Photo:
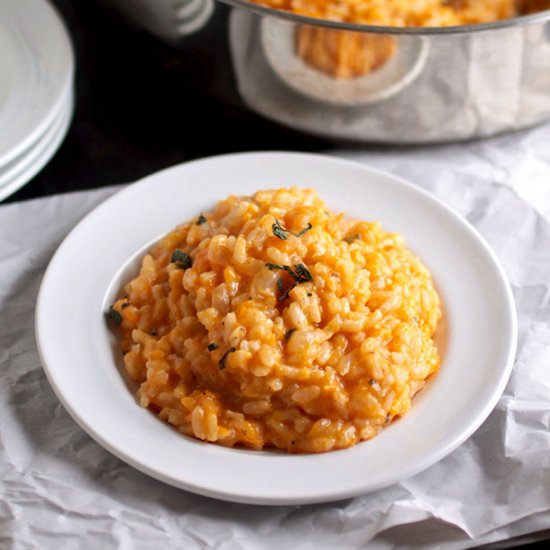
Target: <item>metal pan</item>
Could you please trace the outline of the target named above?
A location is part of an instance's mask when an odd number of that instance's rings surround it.
[[[216,52],[221,74],[225,74],[227,62],[231,65],[232,77],[221,80],[210,74],[217,95],[223,100],[233,100],[237,94],[240,102],[267,118],[299,130],[335,139],[367,142],[412,144],[466,140],[520,129],[550,119],[550,11],[484,24],[434,28],[401,28],[358,25],[313,19],[263,7],[241,0],[185,0],[175,3],[170,0],[102,0],[113,5],[136,23],[191,55],[197,46]],[[348,78],[339,78],[312,62],[297,46],[297,37],[303,28],[318,41],[325,34],[331,40],[343,40],[357,50],[361,44],[391,43],[391,55],[373,70]],[[212,63],[212,70],[217,73],[217,63]]]

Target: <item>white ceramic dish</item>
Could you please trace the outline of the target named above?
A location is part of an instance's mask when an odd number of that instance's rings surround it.
[[[400,179],[354,163],[321,156],[287,153],[253,153],[214,157],[177,166],[149,177],[115,195],[89,214],[62,243],[47,269],[38,298],[36,317],[37,344],[46,373],[60,400],[82,428],[113,454],[149,475],[183,489],[226,500],[262,504],[299,504],[336,500],[381,489],[425,469],[452,451],[474,432],[493,409],[508,380],[515,351],[517,327],[513,298],[502,270],[490,249],[467,223],[435,199]],[[250,194],[257,190],[291,185],[315,187],[333,210],[346,212],[349,217],[380,220],[386,229],[403,233],[409,244],[431,270],[446,306],[445,323],[448,329],[441,370],[419,396],[406,417],[394,423],[374,439],[344,450],[317,455],[297,455],[229,449],[184,437],[137,404],[117,366],[118,354],[104,315],[138,253],[177,224],[213,207],[216,201],[230,194]]]
[[[60,131],[67,119],[71,115],[73,101],[72,96],[69,96],[66,103],[58,115],[40,138],[27,149],[8,163],[0,167],[0,187],[11,180],[34,161]]]
[[[0,0],[0,168],[33,145],[47,130],[65,106],[72,85],[74,70],[74,56],[68,34],[61,20],[49,3],[44,0]]]
[[[0,201],[14,193],[30,181],[51,159],[54,156],[64,139],[70,126],[73,110],[73,98],[71,96],[57,118],[52,122],[51,126],[47,129],[42,138],[21,156],[7,165],[5,170],[0,169]]]

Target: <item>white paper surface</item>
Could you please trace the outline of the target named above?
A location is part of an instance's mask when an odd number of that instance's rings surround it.
[[[187,493],[149,478],[110,455],[75,424],[54,395],[41,368],[34,340],[34,306],[42,274],[56,247],[82,216],[115,191],[111,188],[0,206],[0,548],[221,548],[226,549],[305,548],[464,548],[550,529],[550,124],[527,132],[476,143],[431,148],[330,151],[401,175],[432,192],[467,218],[479,230],[497,253],[511,282],[519,314],[519,347],[512,377],[494,412],[472,438],[435,466],[405,482],[376,493],[336,503],[298,507],[261,507],[221,502]]]

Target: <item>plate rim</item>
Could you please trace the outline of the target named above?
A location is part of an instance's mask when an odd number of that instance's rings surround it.
[[[61,146],[71,126],[75,106],[73,97],[69,97],[66,104],[39,141],[32,146],[27,153],[35,157],[29,162],[26,154],[21,160],[12,170],[13,172],[8,180],[0,182],[0,202],[7,198],[19,190],[31,181],[53,158]]]
[[[66,103],[63,105],[61,110],[44,132],[39,139],[30,146],[23,152],[6,165],[0,167],[0,190],[4,184],[8,183],[13,179],[26,167],[33,162],[34,157],[39,156],[41,151],[46,149],[46,144],[52,141],[55,136],[60,130],[72,107],[73,102],[72,97],[68,97]]]
[[[496,405],[504,390],[512,371],[517,345],[517,315],[513,295],[507,277],[496,255],[477,230],[451,208],[430,193],[403,178],[359,162],[317,154],[274,151],[234,153],[203,158],[169,167],[149,175],[128,186],[111,196],[86,215],[67,235],[51,259],[42,281],[37,300],[35,320],[35,330],[39,356],[49,382],[58,398],[79,426],[106,450],[145,474],[171,485],[205,496],[233,502],[267,505],[283,505],[306,504],[335,501],[373,492],[408,478],[436,463],[455,449],[473,434],[487,418]],[[159,177],[166,178],[187,166],[223,161],[227,159],[259,157],[265,156],[282,157],[289,155],[301,158],[306,161],[310,160],[349,165],[355,169],[361,169],[368,179],[369,173],[376,174],[423,197],[457,222],[483,250],[498,274],[506,300],[506,307],[512,337],[508,343],[505,354],[506,358],[505,365],[501,368],[498,382],[475,420],[435,453],[427,454],[423,460],[376,485],[371,485],[368,489],[350,490],[334,490],[330,493],[273,497],[258,495],[250,491],[242,491],[238,494],[194,484],[188,479],[184,481],[172,477],[143,464],[121,449],[114,447],[72,408],[58,387],[53,373],[50,368],[40,341],[42,332],[40,314],[49,278],[70,237],[102,208],[113,203],[130,190],[136,190],[138,185],[146,186]],[[324,454],[341,453],[346,450]],[[309,455],[291,455],[296,456],[313,456]]]

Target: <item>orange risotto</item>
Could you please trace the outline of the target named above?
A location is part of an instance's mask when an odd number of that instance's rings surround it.
[[[412,398],[439,367],[439,355],[432,339],[441,314],[439,300],[429,272],[407,247],[401,235],[385,232],[378,222],[346,220],[342,214],[330,212],[314,190],[293,188],[257,192],[251,197],[231,197],[219,202],[212,213],[203,213],[169,233],[144,257],[139,275],[125,286],[124,295],[111,306],[110,317],[116,324],[127,372],[139,384],[138,401],[186,435],[231,447],[237,445],[258,449],[274,447],[296,453],[322,452],[350,446],[370,438],[410,409]]]
[[[402,27],[407,26],[428,26],[435,27],[489,22],[512,17],[525,13],[545,10],[550,8],[550,0],[352,0],[251,0],[252,2],[272,8],[279,9],[315,18],[353,23]]]

